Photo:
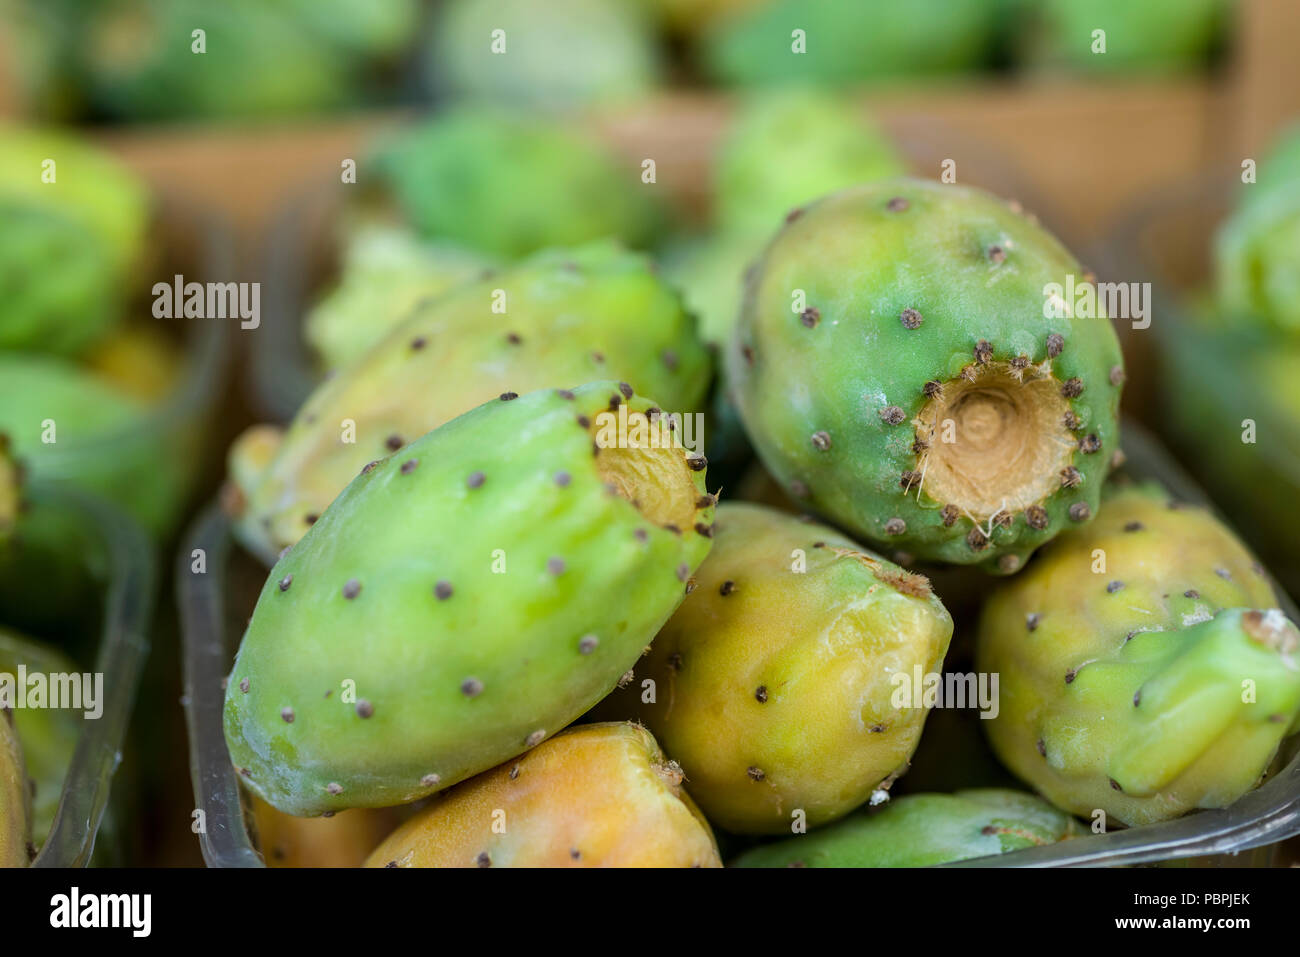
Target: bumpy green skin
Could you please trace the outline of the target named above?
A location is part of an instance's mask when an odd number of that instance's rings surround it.
[[[311,25],[295,21],[284,4],[269,0],[226,0],[218,5],[199,0],[116,0],[92,5],[85,13],[86,24],[79,56],[94,107],[121,119],[191,121],[197,118],[263,118],[335,108],[354,103],[363,84],[354,60],[313,33]],[[206,53],[192,53],[192,30],[205,29]]]
[[[423,302],[481,275],[489,266],[489,261],[478,255],[453,246],[426,243],[402,228],[371,226],[359,230],[347,241],[337,284],[320,299],[304,319],[303,335],[326,369],[337,369],[360,357]]]
[[[714,78],[733,84],[758,84],[803,81],[841,85],[865,81],[948,73],[975,68],[988,54],[996,26],[1000,3],[983,0],[955,3],[946,0],[920,0],[897,4],[864,3],[860,0],[775,0],[718,20],[703,37],[701,52],[705,68]],[[806,53],[792,53],[792,32],[797,29],[806,32]]]
[[[27,774],[32,785],[31,802],[31,838],[38,850],[48,837],[62,793],[63,785],[75,751],[83,720],[82,712],[51,708],[24,708],[13,711],[13,725],[24,754]],[[0,672],[17,676],[19,665],[25,666],[28,674],[79,674],[81,670],[62,654],[24,638],[0,626]]]
[[[0,297],[6,304],[6,318],[0,325],[0,349],[25,349],[71,355],[83,350],[86,345],[101,337],[119,317],[121,304],[117,297],[117,277],[105,246],[79,222],[50,209],[0,202],[0,261],[6,265],[0,273]]]
[[[1229,328],[1251,323],[1272,332],[1300,338],[1300,126],[1287,132],[1258,166],[1256,183],[1242,187],[1240,204],[1217,232],[1214,247],[1216,288],[1219,305]]]
[[[625,0],[551,0],[543,5],[531,0],[451,0],[441,5],[431,31],[428,65],[443,94],[510,105],[533,105],[546,108],[563,108],[642,95],[656,85],[660,71],[659,57],[648,19],[636,5]],[[493,51],[495,30],[504,30],[505,53]]]
[[[985,727],[998,758],[1057,806],[1085,817],[1104,809],[1109,820],[1132,826],[1168,819],[1195,809],[1227,806],[1258,783],[1286,733],[1300,722],[1300,632],[1275,609],[1273,592],[1253,558],[1228,530],[1201,509],[1171,506],[1160,488],[1149,486],[1126,489],[1108,498],[1099,518],[1088,527],[1061,535],[1025,572],[1009,580],[985,603],[977,641],[977,670],[1000,674],[1001,710]],[[1101,550],[1106,571],[1093,573]]]
[[[0,201],[42,205],[84,222],[86,228],[100,238],[120,269],[135,265],[142,252],[150,211],[145,185],[136,175],[112,157],[65,133],[0,124]],[[47,159],[55,160],[55,183],[42,181],[42,164]]]
[[[30,858],[30,822],[28,800],[28,787],[24,769],[22,749],[13,725],[12,715],[7,709],[0,712],[0,868],[28,866]]]
[[[685,771],[693,796],[711,822],[735,833],[787,833],[798,810],[811,828],[844,816],[903,771],[919,739],[929,709],[897,705],[891,674],[938,673],[952,634],[952,620],[924,577],[910,574],[831,530],[763,506],[735,503],[718,507],[714,551],[699,570],[696,589],[659,634],[646,657],[637,663],[634,680],[602,706],[610,716],[635,717],[647,726]],[[646,680],[654,682],[654,701],[647,702]]]
[[[143,186],[124,168],[70,136],[0,125],[0,263],[0,300],[5,303],[5,319],[0,324],[0,349],[18,349],[63,354],[75,354],[109,331],[120,317],[127,270],[134,266],[141,255],[147,208]],[[45,160],[54,160],[54,182],[43,182]]]
[[[1081,72],[1116,74],[1162,74],[1196,69],[1204,63],[1223,26],[1229,6],[1224,0],[1144,0],[1138,4],[1122,0],[1043,0],[1029,12],[1038,22],[1027,33],[1026,56],[1032,61],[1065,66]],[[1093,53],[1094,30],[1105,29],[1105,53]]]
[[[1085,833],[1080,824],[1036,797],[1021,792],[999,789],[972,789],[949,794],[916,794],[894,799],[883,807],[865,810],[824,829],[751,850],[730,863],[734,867],[921,867],[1002,854],[1020,849],[1056,843]]]
[[[34,478],[64,480],[110,499],[135,516],[151,531],[162,531],[173,517],[178,504],[183,500],[194,460],[185,445],[193,436],[171,434],[147,424],[145,405],[105,384],[98,376],[57,357],[0,352],[0,431],[9,434],[15,455],[24,461]],[[46,420],[53,420],[55,442],[46,442]]]
[[[905,175],[906,165],[893,144],[866,116],[861,107],[841,98],[812,90],[796,89],[754,96],[744,105],[730,127],[718,152],[714,173],[717,222],[724,231],[769,237],[791,210],[828,193],[848,186]]]
[[[462,286],[419,309],[370,352],[324,383],[305,403],[267,465],[242,461],[267,456],[266,441],[235,446],[230,467],[242,497],[237,532],[244,544],[268,562],[303,535],[311,522],[367,463],[392,452],[391,442],[408,442],[490,398],[508,391],[519,393],[613,377],[656,397],[667,412],[692,412],[701,409],[712,363],[678,297],[652,272],[648,260],[608,242],[542,253],[503,273]],[[355,443],[341,441],[344,420],[356,423]],[[506,313],[492,312],[503,289]]]
[[[504,112],[468,109],[440,116],[401,135],[381,156],[378,163],[400,207],[413,224],[431,237],[449,240],[504,259],[513,259],[548,246],[570,245],[613,236],[635,247],[646,240],[656,224],[649,190],[632,167],[625,169],[600,146],[563,126]]]
[[[1072,278],[1083,287],[1085,271],[1053,237],[1011,206],[977,189],[902,178],[845,190],[814,203],[778,232],[751,278],[726,363],[732,392],[751,438],[766,466],[799,503],[815,509],[852,533],[930,559],[1007,571],[1065,527],[1086,519],[1069,518],[1070,506],[1081,505],[1094,515],[1111,454],[1117,446],[1122,359],[1116,335],[1107,319],[1045,318],[1045,286]],[[993,524],[991,537],[978,548],[969,543],[974,523],[966,514],[945,525],[943,506],[921,487],[905,493],[899,478],[919,465],[913,420],[928,401],[923,390],[928,381],[948,382],[979,366],[975,349],[982,340],[990,344],[992,363],[1008,363],[1020,357],[1061,384],[1078,377],[1083,391],[1067,403],[1077,422],[1051,433],[1052,442],[1081,443],[1069,457],[1079,482],[1058,486],[1038,503],[1007,501],[1010,525]],[[1022,513],[1033,503],[1047,512],[1046,527],[1033,529]],[[794,291],[803,290],[815,321],[792,309]],[[909,330],[899,318],[906,308],[919,312],[922,324]],[[881,418],[892,405],[905,415],[896,425]],[[822,451],[810,439],[825,431],[832,445]],[[1049,335],[1063,339],[1058,356],[1049,356]],[[1082,439],[1096,436],[1096,450],[1084,452]],[[889,531],[895,518],[906,524],[902,533]]]
[[[713,501],[704,493],[704,471],[690,468],[680,447],[654,452],[670,459],[669,473],[702,529],[658,527],[607,486],[598,465],[609,449],[594,454],[591,426],[621,393],[617,382],[597,382],[572,391],[544,390],[511,400],[496,399],[436,430],[359,476],[270,572],[226,687],[225,728],[230,755],[247,785],[283,812],[305,816],[356,806],[385,806],[415,800],[506,760],[565,727],[613,688],[682,599],[690,575],[709,552]],[[644,413],[653,403],[633,396],[627,408]]]

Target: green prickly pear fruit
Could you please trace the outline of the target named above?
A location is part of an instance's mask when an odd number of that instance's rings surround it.
[[[1065,67],[1080,72],[1118,74],[1126,77],[1138,74],[1162,74],[1195,70],[1205,63],[1224,25],[1229,4],[1222,0],[1145,0],[1141,3],[1131,3],[1126,0],[1042,0],[1027,12],[1031,27],[1026,32],[1026,55],[1031,61]],[[1104,46],[1099,45],[1098,29],[1104,31]]]
[[[99,239],[121,273],[136,264],[141,256],[151,210],[144,182],[123,164],[75,136],[60,132],[0,124],[0,202],[25,204],[57,211],[82,223],[85,229]]]
[[[544,5],[531,0],[451,0],[441,5],[434,24],[428,64],[442,91],[449,96],[480,101],[560,109],[635,97],[649,92],[659,82],[660,59],[646,12],[623,0],[552,0]]]
[[[892,143],[868,118],[858,104],[811,89],[790,89],[751,97],[733,121],[719,149],[714,172],[717,221],[724,231],[753,235],[764,241],[791,210],[830,192],[863,183],[905,175],[907,166]],[[751,253],[756,257],[762,246],[756,246]]]
[[[423,302],[482,275],[490,263],[476,254],[450,245],[428,243],[401,228],[373,225],[358,230],[346,243],[338,282],[312,309],[304,319],[303,336],[327,369],[340,368],[363,354]]]
[[[949,794],[914,794],[891,800],[883,807],[866,809],[822,830],[752,849],[731,863],[736,867],[921,867],[996,855],[1029,847],[1042,846],[1079,836],[1085,832],[1079,823],[1035,796],[1005,789],[971,789]]]
[[[678,289],[687,308],[698,317],[700,339],[721,349],[729,342],[740,306],[746,270],[760,258],[765,237],[740,236],[723,234],[679,240],[664,251],[663,266],[665,277]]]
[[[697,574],[697,587],[660,632],[625,691],[617,692],[602,709],[641,720],[683,767],[693,795],[712,823],[734,833],[777,833],[789,830],[795,813],[813,827],[845,815],[906,770],[929,710],[921,705],[898,707],[893,674],[938,673],[952,633],[953,622],[924,577],[909,573],[829,529],[765,507],[737,503],[718,506],[714,549]]]
[[[908,79],[971,70],[987,56],[998,23],[999,5],[982,1],[955,3],[948,0],[914,0],[905,4],[864,3],[860,0],[773,0],[722,18],[710,26],[701,41],[701,59],[710,76],[727,83],[747,85],[804,82],[852,86],[865,80]]]
[[[33,478],[64,481],[115,502],[153,532],[162,531],[173,518],[175,508],[184,497],[192,463],[184,456],[168,455],[174,438],[165,433],[144,428],[148,406],[106,382],[104,376],[56,356],[0,352],[0,431],[9,434],[15,455],[24,461]]]
[[[30,847],[30,822],[28,802],[28,785],[24,770],[22,750],[13,723],[12,712],[6,708],[0,708],[0,868],[27,866],[31,858]]]
[[[1300,711],[1300,632],[1274,607],[1275,597],[1261,569],[1231,532],[1202,509],[1174,505],[1158,486],[1142,486],[1115,492],[1091,526],[1064,533],[1024,572],[1003,584],[985,604],[977,640],[977,668],[1000,675],[1001,709],[984,727],[998,756],[1014,772],[1059,807],[1086,817],[1102,809],[1110,819],[1131,826],[1169,819],[1194,809],[1226,806],[1256,785]]]
[[[0,125],[0,259],[6,266],[0,273],[0,300],[5,301],[5,319],[0,324],[0,349],[18,349],[72,355],[104,335],[120,318],[127,271],[141,258],[148,208],[143,186],[126,168],[71,136]]]
[[[468,246],[490,256],[511,259],[551,246],[568,246],[613,236],[635,247],[649,238],[656,215],[636,171],[626,170],[601,146],[574,130],[534,118],[497,111],[468,110],[441,115],[403,134],[379,157],[381,171],[406,217],[428,236]]]
[[[623,384],[599,381],[570,391],[552,389],[492,400],[365,469],[274,567],[257,604],[228,683],[224,723],[231,758],[252,790],[283,812],[305,816],[351,807],[388,806],[420,798],[522,753],[569,724],[610,691],[679,603],[710,546],[713,498],[705,492],[703,457],[687,455],[657,408]]]
[[[546,251],[496,276],[461,286],[420,308],[364,356],[324,383],[305,403],[265,469],[256,469],[273,440],[260,430],[251,450],[238,443],[230,467],[237,483],[237,531],[244,543],[268,563],[300,538],[313,521],[365,465],[494,396],[614,376],[659,399],[669,413],[696,411],[703,400],[711,362],[677,296],[652,271],[647,259],[603,241],[575,249]]]
[[[0,325],[0,348],[71,354],[79,352],[110,329],[120,316],[121,306],[118,294],[118,279],[106,247],[77,220],[49,209],[0,201],[0,259],[6,266],[0,277],[0,293],[5,303],[5,320]]]
[[[1013,572],[1030,552],[1066,527],[1086,522],[1094,512],[1118,437],[1118,407],[1124,372],[1117,338],[1108,320],[1083,315],[1097,301],[1087,275],[1065,248],[1016,207],[976,189],[903,178],[854,188],[826,197],[794,216],[774,238],[750,280],[727,359],[730,389],[756,450],[768,468],[798,502],[831,518],[849,532],[923,558]]]
[[[462,783],[434,799],[433,803],[399,828],[374,850],[367,863],[372,867],[721,867],[721,862],[709,824],[683,788],[683,770],[665,755],[648,730],[628,722],[611,722],[570,728],[523,755]]]
[[[1214,247],[1216,288],[1219,305],[1231,325],[1250,322],[1276,332],[1300,337],[1300,126],[1283,135],[1258,167],[1257,182],[1243,188],[1241,204],[1217,231]]]
[[[26,707],[12,711],[12,723],[24,753],[26,770],[31,786],[31,838],[36,849],[43,846],[51,830],[82,727],[83,712],[50,707]],[[25,668],[25,675],[76,675],[81,672],[66,656],[52,649],[22,637],[0,626],[0,682],[13,681],[18,689],[19,667]]]

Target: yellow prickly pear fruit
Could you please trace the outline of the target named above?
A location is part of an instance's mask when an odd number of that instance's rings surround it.
[[[713,823],[735,833],[780,833],[801,822],[813,827],[845,815],[906,770],[928,712],[921,695],[900,699],[897,677],[939,673],[953,631],[952,619],[923,576],[909,573],[831,530],[764,506],[735,503],[718,506],[713,550],[696,574],[697,586],[663,628],[625,686],[602,706],[605,714],[637,717],[681,764],[696,800]]]
[[[466,781],[436,797],[434,803],[389,836],[370,856],[367,867],[719,867],[722,863],[709,825],[684,790],[682,769],[664,755],[650,732],[630,722],[614,722],[574,727],[515,759]]]

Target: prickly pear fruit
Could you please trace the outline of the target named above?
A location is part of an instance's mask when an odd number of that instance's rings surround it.
[[[938,673],[952,633],[953,622],[924,577],[906,572],[831,530],[768,508],[738,503],[718,506],[714,550],[697,573],[697,587],[657,636],[647,656],[636,664],[634,680],[602,708],[634,712],[682,766],[694,796],[712,823],[737,834],[786,832],[796,813],[812,827],[849,813],[907,768],[929,709],[897,706],[893,674]]]
[[[651,270],[647,260],[609,243],[596,243],[573,250],[545,252],[499,275],[462,286],[416,311],[371,351],[322,385],[305,403],[268,466],[252,482],[238,479],[257,472],[253,459],[265,459],[271,439],[263,429],[251,444],[238,444],[230,463],[240,495],[235,497],[237,531],[244,543],[268,563],[300,538],[314,520],[367,462],[381,457],[484,401],[509,390],[517,393],[610,377],[624,380],[656,398],[672,413],[698,410],[707,386],[710,361],[677,297]]]
[[[147,421],[148,406],[106,382],[101,375],[59,357],[0,352],[0,431],[9,434],[15,455],[23,461],[33,478],[64,481],[117,503],[152,531],[162,531],[174,516],[176,506],[184,497],[193,458],[177,454],[186,439]]]
[[[1091,526],[1063,534],[1027,570],[1002,585],[985,604],[977,641],[977,669],[1000,674],[1001,709],[984,727],[1000,760],[1057,806],[1085,817],[1103,809],[1110,819],[1132,826],[1172,818],[1194,809],[1225,806],[1256,785],[1300,711],[1300,632],[1274,607],[1275,597],[1259,566],[1232,533],[1203,509],[1174,506],[1158,486],[1142,486],[1115,492]]]
[[[810,89],[793,89],[751,97],[733,121],[719,149],[714,173],[717,223],[724,231],[753,235],[765,241],[791,210],[833,191],[863,183],[905,175],[906,166],[893,144],[869,119],[858,104]]]
[[[952,3],[948,0],[917,0],[904,4],[865,3],[860,0],[772,0],[715,21],[706,32],[701,45],[702,63],[711,76],[728,83],[750,85],[796,81],[840,85],[902,77],[912,81],[917,77],[971,70],[986,56],[998,25],[999,5],[985,2]],[[796,49],[798,36],[806,39],[807,50]]]
[[[272,570],[249,624],[226,690],[225,727],[231,758],[252,790],[284,812],[305,816],[351,807],[375,807],[413,801],[520,754],[570,723],[612,689],[678,604],[710,546],[713,500],[705,491],[703,457],[687,455],[653,405],[624,384],[600,382],[569,390],[542,390],[520,398],[508,393],[439,428],[362,472]]]
[[[396,809],[352,809],[326,817],[304,818],[284,814],[258,798],[252,797],[253,814],[260,850],[268,867],[295,868],[353,868],[362,866],[371,852],[402,820]]]
[[[83,724],[83,712],[51,707],[26,707],[12,711],[13,725],[22,747],[31,789],[31,835],[34,846],[38,849],[44,845],[54,821],[66,778]],[[14,690],[19,689],[19,675],[76,675],[81,672],[70,660],[55,650],[22,637],[0,626],[0,682],[12,681]]]
[[[136,264],[142,254],[150,213],[147,189],[138,176],[117,160],[75,136],[48,130],[30,129],[0,124],[0,203],[22,203],[57,211],[82,223],[85,229],[99,239],[121,274]]]
[[[567,246],[614,236],[635,247],[648,238],[656,216],[635,170],[625,170],[598,144],[569,129],[537,119],[502,112],[469,110],[442,115],[402,135],[380,158],[381,170],[407,219],[427,235],[467,246],[488,255],[511,259],[551,246]]]
[[[679,240],[666,248],[663,259],[665,277],[678,289],[687,308],[698,317],[700,339],[721,349],[728,343],[740,308],[745,271],[760,258],[765,237],[756,238],[749,235],[712,235]]]
[[[451,245],[429,243],[398,227],[372,225],[360,229],[346,242],[338,284],[317,303],[304,319],[303,336],[328,370],[341,367],[358,358],[412,312],[417,305],[481,275],[489,266],[488,259]]]
[[[84,222],[49,208],[0,201],[0,261],[6,265],[0,276],[0,295],[5,303],[5,319],[0,325],[0,348],[75,355],[106,332],[120,317],[121,303],[114,263],[101,240],[86,230]]]
[[[1107,73],[1125,76],[1193,71],[1204,64],[1224,24],[1229,4],[1222,0],[1146,0],[1137,4],[1121,0],[1043,0],[1028,10],[1030,27],[1025,33],[1026,56],[1028,60],[1088,73]],[[1105,49],[1097,49],[1095,31],[1104,27]]]
[[[915,794],[894,799],[882,807],[866,809],[824,829],[750,850],[731,864],[737,867],[920,867],[996,855],[1020,849],[1050,844],[1084,834],[1084,829],[1076,821],[1035,796],[1007,789],[972,789],[949,794]]]
[[[1259,166],[1257,182],[1243,188],[1240,205],[1218,230],[1214,248],[1216,288],[1219,304],[1230,325],[1252,322],[1274,331],[1300,337],[1300,191],[1300,126],[1283,135]]]
[[[0,709],[0,867],[26,867],[30,860],[30,821],[28,803],[28,785],[24,770],[22,750],[13,723],[12,713],[7,709]]]
[[[637,96],[649,92],[659,81],[660,63],[650,24],[639,4],[613,0],[553,0],[543,5],[530,0],[451,0],[441,5],[433,27],[428,64],[445,95],[482,101],[551,108],[564,108]],[[499,45],[489,42],[501,30]]]
[[[0,324],[0,349],[17,349],[64,354],[77,353],[106,332],[120,318],[126,271],[141,255],[147,210],[143,186],[123,166],[71,136],[0,125],[0,260],[6,265],[0,276],[0,301],[5,301],[5,318]]]
[[[626,721],[572,727],[526,754],[458,785],[434,799],[433,803],[389,836],[372,854],[367,863],[373,867],[721,867],[720,857],[709,825],[683,788],[683,771],[664,754],[648,730]]]
[[[1093,515],[1118,433],[1117,415],[1123,370],[1117,337],[1106,318],[1085,318],[1051,286],[1076,289],[1076,301],[1091,306],[1082,269],[1058,241],[1015,208],[979,190],[905,178],[849,189],[822,199],[791,219],[772,242],[750,280],[727,360],[731,390],[756,450],[770,471],[801,504],[821,512],[850,532],[924,558],[1013,572],[1035,547]]]

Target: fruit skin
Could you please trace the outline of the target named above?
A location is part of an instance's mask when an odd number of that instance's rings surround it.
[[[1035,796],[1012,790],[996,789],[971,789],[949,794],[915,794],[891,800],[881,808],[866,809],[822,830],[753,849],[731,863],[732,867],[921,867],[1000,854],[1029,847],[1042,846],[1084,834],[1082,825]]]
[[[1094,513],[1117,439],[1122,360],[1115,332],[1105,318],[1044,318],[1049,283],[1086,288],[1085,271],[1054,238],[1011,205],[972,188],[902,178],[845,190],[811,204],[778,232],[751,277],[726,362],[731,391],[760,459],[798,502],[823,514],[851,533],[929,559],[1013,572],[1034,548]],[[996,476],[966,483],[968,504],[958,508],[946,489],[936,501],[936,461],[971,449]],[[949,434],[947,418],[925,419],[940,403],[970,400],[982,417],[962,418]],[[989,439],[983,414],[992,394],[999,432]],[[1014,448],[1029,465],[1008,471]],[[937,398],[926,397],[929,382],[937,383]],[[1024,511],[1032,506],[1038,527],[1032,526]],[[1082,393],[1066,397],[1072,384]]]
[[[543,5],[531,0],[450,0],[440,6],[431,30],[428,66],[444,96],[475,101],[558,109],[631,98],[647,93],[657,84],[662,67],[647,15],[624,0],[553,0]],[[504,31],[505,52],[493,49],[497,30]]]
[[[987,0],[953,3],[948,0],[915,0],[906,4],[863,3],[859,0],[775,0],[715,21],[701,39],[701,58],[706,72],[722,82],[741,85],[774,84],[794,81],[843,86],[865,81],[930,76],[974,69],[988,56],[998,22],[999,4]],[[806,53],[793,53],[793,30],[805,31]]]
[[[66,481],[77,487],[106,497],[138,519],[148,530],[157,533],[167,528],[185,494],[195,458],[182,447],[189,438],[146,426],[147,406],[106,382],[99,374],[58,357],[0,352],[0,431],[9,434],[15,456],[23,460],[33,479]],[[55,441],[47,442],[47,420],[53,420]]]
[[[1300,228],[1300,125],[1285,132],[1258,166],[1256,183],[1243,187],[1238,208],[1221,224],[1213,242],[1217,300],[1227,327],[1253,326],[1300,341]]]
[[[1077,72],[1124,75],[1165,74],[1195,70],[1204,63],[1226,21],[1229,5],[1222,0],[1145,0],[1141,3],[1131,3],[1126,0],[1043,0],[1027,13],[1031,25],[1023,44],[1031,61],[1067,67]],[[1094,30],[1105,29],[1105,53],[1093,53]]]
[[[548,250],[503,273],[458,288],[419,309],[364,356],[324,383],[305,403],[276,451],[267,430],[259,429],[251,445],[239,441],[231,451],[231,471],[239,492],[234,501],[239,538],[268,564],[307,530],[310,516],[320,514],[366,463],[392,452],[390,441],[408,442],[494,396],[615,377],[654,397],[670,412],[694,412],[702,407],[711,361],[674,292],[652,272],[648,260],[605,241],[570,250]],[[341,441],[345,421],[355,422],[355,443]],[[504,301],[506,313],[493,312],[494,304]]]
[[[750,96],[732,121],[717,154],[714,171],[717,222],[724,231],[752,235],[765,241],[791,210],[828,193],[862,183],[904,175],[907,167],[893,144],[853,101],[812,89],[796,88]]]
[[[939,673],[954,624],[924,577],[908,573],[833,531],[763,506],[729,502],[718,507],[714,549],[697,574],[697,587],[659,633],[628,686],[602,705],[601,713],[638,718],[682,765],[695,799],[713,824],[735,833],[788,833],[794,811],[802,811],[810,828],[832,821],[854,809],[907,768],[929,709],[897,706],[891,674]],[[646,679],[654,682],[654,701],[646,703]]]
[[[22,749],[15,731],[11,712],[7,709],[0,709],[0,868],[27,866],[30,860],[30,821],[28,801],[28,785],[24,770]]]
[[[1001,710],[984,728],[999,759],[1059,807],[1084,817],[1103,809],[1110,820],[1131,826],[1169,819],[1194,809],[1227,806],[1258,783],[1284,735],[1300,718],[1300,633],[1274,608],[1275,596],[1261,569],[1230,531],[1202,509],[1170,506],[1168,496],[1155,485],[1123,489],[1107,499],[1099,517],[1087,528],[1064,533],[1025,571],[1004,583],[990,598],[982,613],[977,641],[977,670],[1000,673]],[[1255,702],[1243,702],[1245,681],[1253,683]],[[1105,573],[1093,573],[1100,549],[1105,554]]]
[[[645,243],[655,227],[656,212],[635,168],[626,169],[599,144],[567,126],[501,110],[465,109],[440,115],[399,135],[378,157],[378,169],[408,221],[430,237],[464,245],[486,255],[511,260],[546,247],[574,245],[613,236],[634,247]]]
[[[105,334],[120,320],[128,272],[140,261],[149,208],[143,183],[114,159],[65,134],[0,124],[0,259],[6,266],[0,273],[0,299],[6,303],[5,320],[0,325],[0,348],[74,355]]]
[[[302,816],[351,807],[387,806],[417,799],[509,759],[566,726],[610,691],[680,602],[693,572],[709,551],[713,499],[705,494],[703,461],[675,447],[609,448],[602,413],[621,405],[644,415],[653,403],[635,395],[625,399],[619,383],[601,382],[491,401],[423,437],[359,475],[270,572],[228,681],[225,709],[226,743],[246,785],[281,811]]]
[[[684,790],[681,769],[663,753],[650,732],[631,722],[610,722],[570,728],[519,758],[464,782],[437,797],[432,804],[391,835],[369,856],[368,867],[722,867],[710,826]]]
[[[356,809],[340,812],[329,817],[303,818],[284,814],[258,798],[252,797],[253,815],[260,849],[268,867],[293,868],[352,868],[362,866],[370,853],[402,819],[396,809]]]
[[[334,287],[315,304],[304,320],[303,336],[327,370],[340,368],[364,354],[423,302],[482,275],[489,268],[489,260],[451,245],[426,243],[403,228],[373,225],[361,228],[349,238],[343,253],[340,275]]]
[[[83,712],[45,707],[15,709],[12,713],[12,724],[21,744],[31,789],[31,838],[36,849],[43,846],[51,829],[83,724]],[[0,674],[18,675],[19,665],[25,666],[27,674],[80,674],[80,668],[60,653],[0,626]]]

